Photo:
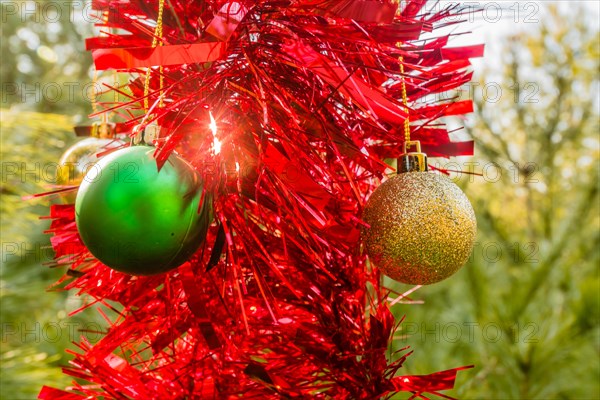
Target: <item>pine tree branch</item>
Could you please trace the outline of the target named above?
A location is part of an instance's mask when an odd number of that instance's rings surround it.
[[[580,199],[579,203],[569,219],[566,222],[566,226],[558,239],[552,244],[550,252],[543,260],[541,265],[533,275],[531,281],[531,285],[526,292],[525,296],[521,297],[521,302],[514,310],[512,314],[512,319],[517,320],[519,316],[523,314],[528,307],[539,290],[549,277],[551,271],[564,254],[567,247],[572,241],[575,236],[574,233],[580,230],[580,228],[590,211],[589,205],[597,199],[599,186],[598,185],[598,170],[594,169],[591,181],[585,193]]]

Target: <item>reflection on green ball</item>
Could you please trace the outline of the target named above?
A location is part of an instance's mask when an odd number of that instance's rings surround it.
[[[153,155],[154,147],[136,146],[115,151],[98,161],[86,174],[79,188],[75,205],[77,226],[82,240],[92,254],[106,265],[116,270],[134,275],[152,275],[170,270],[182,264],[195,252],[203,241],[210,223],[211,213],[208,195],[203,205],[199,204],[202,194],[202,184],[197,174],[190,165],[175,155],[171,155],[159,172]]]

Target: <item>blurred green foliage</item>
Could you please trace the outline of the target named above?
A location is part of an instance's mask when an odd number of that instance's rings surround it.
[[[0,268],[0,346],[0,398],[10,400],[36,398],[41,386],[45,384],[60,387],[68,386],[72,379],[62,374],[61,366],[66,366],[70,357],[64,349],[76,347],[70,343],[77,340],[82,336],[94,341],[99,338],[99,334],[82,332],[86,329],[97,331],[102,329],[103,325],[96,314],[90,310],[69,319],[67,313],[81,307],[84,300],[66,292],[46,292],[48,288],[64,274],[64,268],[52,269],[41,265],[52,261],[53,255],[48,236],[42,232],[49,227],[48,222],[38,218],[48,214],[48,199],[26,201],[25,196],[52,190],[56,163],[63,151],[74,141],[71,118],[66,116],[31,112],[12,112],[2,108],[0,112],[2,173],[0,210],[2,214],[1,234],[2,258]]]
[[[89,104],[91,94],[90,84],[92,80],[91,55],[85,51],[85,38],[92,36],[93,13],[87,1],[60,0],[40,1],[13,0],[0,2],[0,36],[0,51],[3,59],[0,64],[1,100],[1,107],[12,106],[22,110],[56,113],[78,116],[80,120],[92,110]]]
[[[396,348],[411,345],[415,351],[400,373],[423,374],[450,367],[475,364],[476,369],[461,372],[452,395],[466,399],[600,399],[600,318],[598,262],[600,258],[598,191],[598,94],[599,46],[597,25],[586,23],[585,8],[573,6],[572,18],[566,19],[550,7],[549,18],[506,43],[504,65],[477,74],[484,77],[478,88],[492,82],[502,88],[502,95],[492,101],[490,91],[469,90],[476,98],[477,114],[470,117],[468,129],[477,142],[475,166],[462,163],[460,167],[484,175],[454,177],[471,199],[478,216],[479,233],[473,256],[461,271],[445,282],[418,290],[410,296],[426,303],[393,305],[395,315],[408,315],[397,337]],[[41,233],[49,225],[37,217],[47,214],[47,200],[23,200],[23,196],[52,189],[54,164],[73,140],[72,125],[92,110],[80,84],[73,99],[66,92],[69,82],[91,82],[89,55],[83,51],[83,39],[92,30],[86,12],[73,10],[73,2],[63,1],[61,16],[31,8],[44,2],[2,2],[2,63],[2,107],[0,126],[2,137],[2,263],[0,271],[1,347],[0,399],[34,399],[42,384],[65,388],[71,380],[59,370],[70,359],[64,350],[83,333],[78,330],[102,325],[93,309],[69,318],[66,313],[80,307],[83,300],[63,292],[44,293],[64,272],[40,265],[52,260],[48,237]],[[35,84],[59,83],[64,93],[58,99],[36,92]],[[399,293],[411,288],[395,284]],[[17,14],[6,8],[17,3]],[[34,13],[22,13],[27,3]],[[67,115],[40,114],[28,110]],[[97,335],[83,334],[92,341]]]

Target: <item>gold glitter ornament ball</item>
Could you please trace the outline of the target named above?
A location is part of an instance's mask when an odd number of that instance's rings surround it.
[[[430,172],[406,172],[394,176],[378,187],[369,199],[364,210],[363,219],[371,227],[363,229],[363,237],[369,258],[384,274],[397,281],[409,284],[424,285],[438,282],[452,275],[464,265],[471,254],[476,233],[476,218],[469,200],[459,187],[444,176]]]

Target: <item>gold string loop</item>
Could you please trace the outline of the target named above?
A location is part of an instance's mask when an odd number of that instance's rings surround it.
[[[96,137],[108,137],[110,132],[108,125],[108,115],[104,111],[101,116],[101,122],[93,122],[92,127],[91,136]],[[97,88],[99,77],[98,71],[94,67],[94,71],[92,79],[92,86],[91,90],[90,99],[93,114],[98,114],[98,93]],[[109,16],[108,11],[102,13],[102,21],[106,27],[108,23]],[[107,34],[101,31],[100,32],[99,36],[107,36]],[[109,30],[110,33],[110,27]]]
[[[156,48],[158,46],[163,46],[163,15],[165,0],[159,0],[158,14],[152,44],[152,48]],[[144,86],[144,111],[147,113],[149,109],[149,100],[148,98],[150,89],[151,71],[152,71],[151,67],[148,67],[146,73],[145,81]],[[162,90],[164,81],[163,70],[162,64],[159,68],[159,86],[160,90],[159,99],[159,107],[163,107],[163,101]]]
[[[408,105],[408,99],[406,85],[405,73],[404,64],[404,60],[403,56],[400,56],[399,61],[400,65],[401,79],[402,101],[407,115],[404,121],[404,126],[405,142],[411,142],[410,133],[410,117],[409,119],[410,111]]]
[[[401,76],[401,84],[402,100],[404,108],[407,114],[407,116],[404,122],[404,127],[405,143],[411,143],[410,133],[410,120],[409,116],[410,114],[410,110],[408,106],[408,98],[407,94],[405,73],[404,60],[404,56],[399,56],[399,64]],[[402,0],[397,0],[398,4],[397,15],[400,15],[402,11]],[[402,42],[397,42],[396,45],[400,49]]]

